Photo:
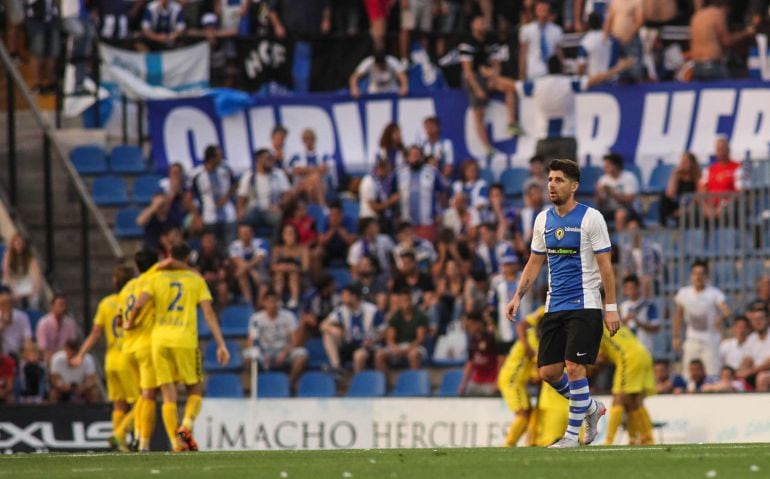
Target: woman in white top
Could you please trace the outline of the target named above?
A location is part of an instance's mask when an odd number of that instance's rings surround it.
[[[22,308],[38,309],[39,299],[42,283],[42,275],[38,261],[33,257],[27,241],[18,233],[11,238],[10,246],[3,259],[2,269],[3,273],[3,283],[7,284],[12,290],[15,303]]]
[[[459,179],[452,184],[453,195],[463,192],[467,195],[470,205],[480,211],[489,203],[489,186],[485,180],[480,178],[480,170],[476,159],[466,159],[461,164],[459,170]]]

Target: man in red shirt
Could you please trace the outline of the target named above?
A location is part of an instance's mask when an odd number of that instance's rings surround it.
[[[704,171],[699,188],[699,192],[704,193],[731,193],[740,191],[742,186],[742,172],[740,163],[733,161],[730,157],[729,143],[727,137],[723,136],[719,136],[716,141],[715,150],[715,160],[713,164]],[[729,198],[725,196],[710,199],[704,203],[704,215],[709,218],[719,216],[724,208],[729,202]]]
[[[488,329],[481,314],[477,312],[471,312],[466,315],[464,323],[469,342],[468,349],[468,360],[465,366],[463,377],[458,391],[460,395],[469,396],[491,396],[497,393],[497,381],[498,365],[495,336]]]
[[[0,404],[9,404],[14,402],[14,396],[13,392],[16,374],[16,363],[12,357],[4,354],[0,350]]]

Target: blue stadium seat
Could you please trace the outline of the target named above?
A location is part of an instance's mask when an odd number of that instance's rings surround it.
[[[232,305],[225,308],[221,313],[220,317],[222,333],[226,338],[242,337],[246,337],[248,333],[249,320],[254,311],[250,306],[242,305]]]
[[[349,270],[343,267],[344,268],[331,268],[326,272],[334,278],[338,290],[342,289],[351,283],[353,279]]]
[[[138,225],[136,221],[141,210],[134,208],[126,208],[118,211],[115,222],[115,235],[119,238],[137,238],[142,237],[144,233],[143,228]]]
[[[101,206],[126,206],[129,202],[126,184],[123,178],[111,175],[108,175],[94,179],[92,189],[92,197],[96,205]]]
[[[207,376],[205,391],[207,398],[244,398],[244,390],[240,375],[235,374],[215,374]]]
[[[465,365],[467,361],[466,359],[431,359],[431,365],[435,367],[442,368],[455,368],[460,367]]]
[[[107,161],[105,153],[101,146],[94,145],[87,145],[74,148],[70,153],[70,160],[80,175],[96,175],[108,173]]]
[[[346,214],[343,218],[343,225],[350,233],[355,234],[359,233],[358,227],[359,228],[359,216],[350,216]]]
[[[159,175],[147,174],[138,177],[134,180],[132,199],[134,203],[141,205],[149,204],[154,196],[162,191],[160,184],[161,178]]]
[[[370,397],[381,397],[386,395],[386,382],[384,374],[379,371],[363,371],[355,374],[351,380],[347,393],[347,397],[367,398]]]
[[[521,196],[524,184],[531,176],[529,170],[522,168],[511,168],[504,171],[501,176],[501,182],[503,186],[506,197],[514,197]]]
[[[216,359],[216,354],[217,346],[215,341],[209,341],[205,349],[203,357],[203,369],[207,372],[233,372],[240,371],[243,367],[243,361],[240,347],[232,341],[226,341],[226,346],[230,354],[230,361],[224,366],[220,366]]]
[[[485,168],[480,171],[480,178],[486,181],[489,186],[490,184],[490,186],[495,183],[495,174],[493,170],[489,168]]]
[[[25,312],[29,319],[31,331],[34,337],[37,325],[40,320],[47,312],[39,310],[31,309],[26,309]]]
[[[286,398],[290,397],[290,388],[288,376],[286,374],[279,372],[260,372],[257,379],[258,388],[257,395],[261,398]]]
[[[654,193],[659,194],[665,191],[668,181],[674,169],[674,165],[666,164],[660,161],[658,163],[652,171],[646,191],[649,193]]]
[[[307,205],[307,210],[309,215],[313,218],[315,222],[316,230],[321,233],[325,232],[328,224],[328,213],[323,206],[316,204],[312,203]]]
[[[213,336],[211,331],[207,323],[204,318],[202,311],[199,307],[197,311],[197,315],[198,337],[201,339],[211,339]]]
[[[319,369],[328,364],[328,358],[321,338],[312,338],[307,340],[304,346],[308,353],[308,362],[307,367],[310,369]]]
[[[430,396],[430,382],[427,370],[408,370],[400,373],[397,380],[396,385],[392,393],[393,397],[425,397]]]
[[[358,200],[350,198],[343,198],[341,202],[344,216],[358,219],[360,215],[360,203]]]
[[[439,390],[437,392],[437,396],[446,397],[458,397],[458,391],[463,375],[463,369],[454,369],[444,372]]]
[[[658,225],[660,221],[660,200],[655,200],[650,204],[648,208],[644,219],[646,226]]]
[[[146,172],[146,167],[141,148],[130,145],[121,145],[113,148],[110,154],[109,162],[111,171],[116,173],[125,174],[138,174]]]
[[[581,179],[578,193],[584,195],[593,195],[596,190],[596,184],[598,180],[603,174],[603,170],[596,166],[586,166],[581,169]]]
[[[307,397],[328,398],[336,396],[336,386],[334,380],[331,375],[323,372],[306,372],[300,378],[298,384],[297,397]]]

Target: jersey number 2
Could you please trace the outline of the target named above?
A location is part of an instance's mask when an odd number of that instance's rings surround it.
[[[175,282],[170,283],[171,288],[176,289],[176,294],[174,298],[168,308],[167,311],[171,312],[175,311],[179,312],[183,311],[183,306],[179,305],[178,304],[182,296],[183,292],[183,287],[182,283]]]

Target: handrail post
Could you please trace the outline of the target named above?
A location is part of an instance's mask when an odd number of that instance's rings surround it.
[[[51,140],[48,133],[44,133],[43,144],[43,156],[44,190],[44,209],[45,231],[46,271],[46,275],[50,277],[54,273],[55,267],[54,223],[53,204],[53,189],[51,145]]]
[[[8,165],[8,184],[11,206],[17,207],[17,196],[16,133],[15,100],[15,84],[10,70],[6,70],[7,115],[7,133]]]
[[[90,254],[89,235],[90,231],[88,207],[85,202],[80,200],[81,212],[81,288],[83,296],[83,315],[85,330],[90,330],[92,321],[91,316],[90,306],[91,294],[90,267]]]

